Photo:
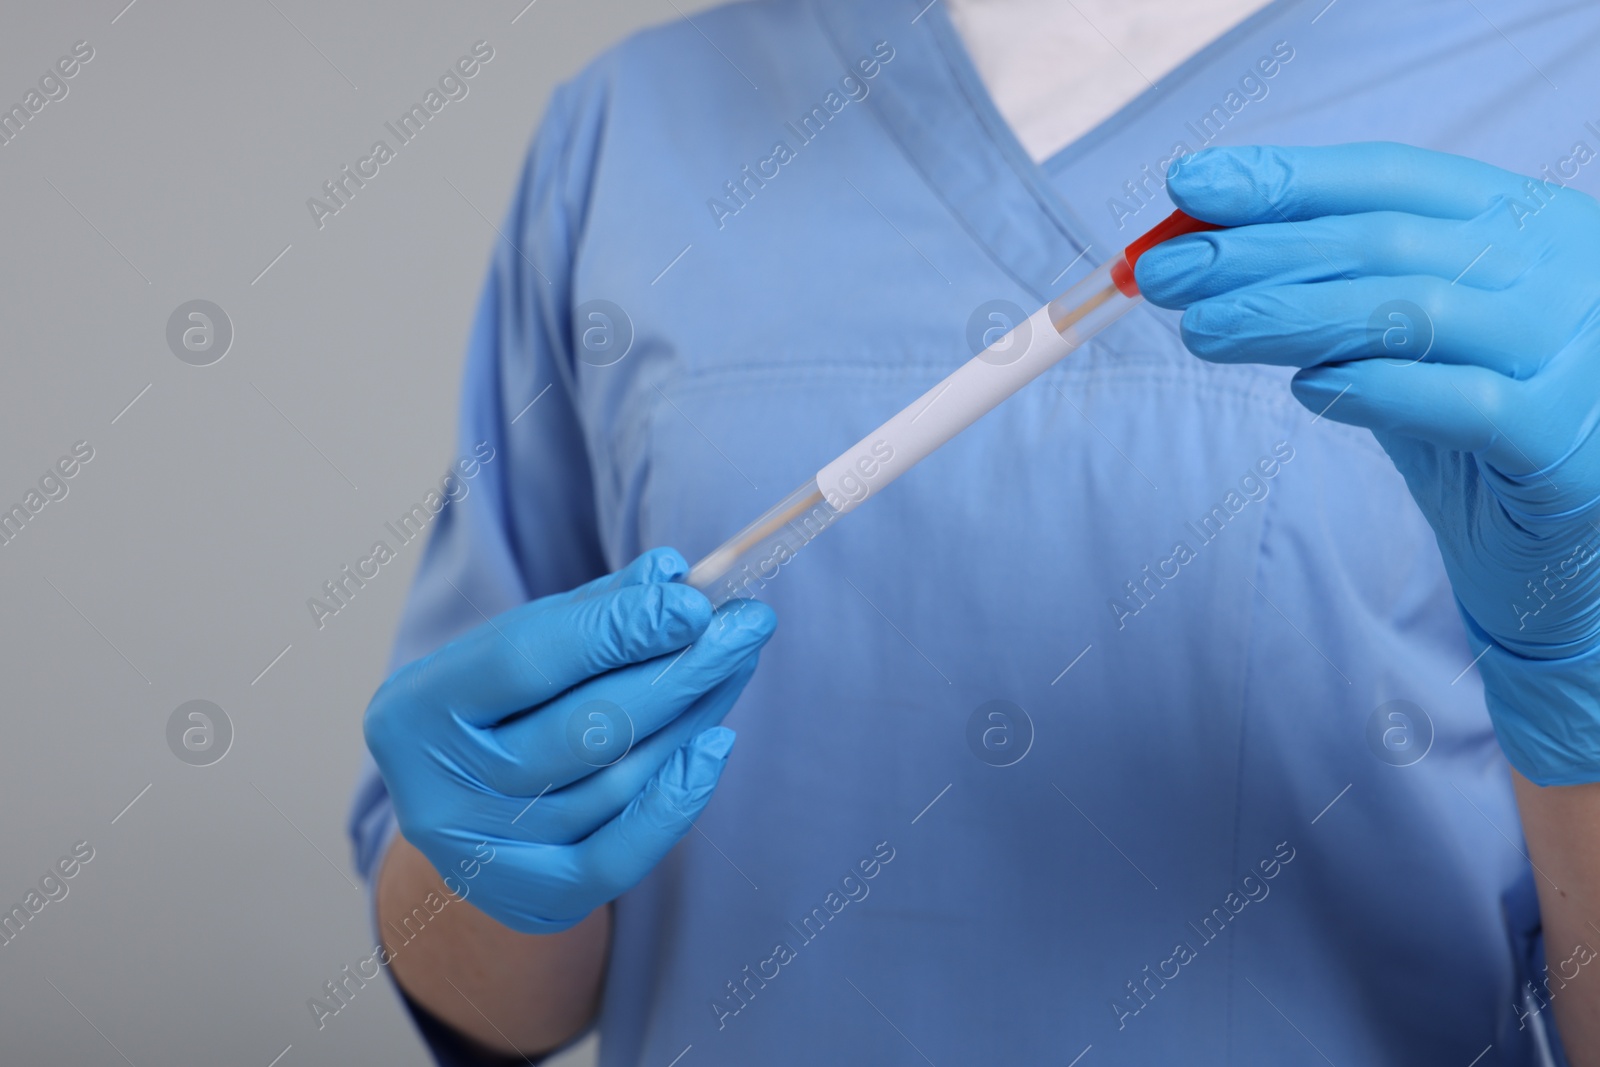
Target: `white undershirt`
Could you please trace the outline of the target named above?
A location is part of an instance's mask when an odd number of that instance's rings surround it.
[[[1034,161],[1042,162],[1099,124],[1247,16],[1266,6],[1270,0],[946,0],[949,14],[996,106]]]

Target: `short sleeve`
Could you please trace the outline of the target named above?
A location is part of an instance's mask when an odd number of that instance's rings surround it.
[[[602,101],[581,82],[558,89],[528,153],[511,206],[501,227],[470,333],[462,385],[456,446],[448,473],[455,487],[429,523],[427,544],[404,609],[390,663],[390,671],[425,655],[467,630],[527,600],[575,586],[606,571],[598,539],[591,471],[573,392],[569,303],[571,269],[586,207]],[[356,867],[370,893],[397,825],[388,791],[370,755],[366,756],[347,822]],[[408,1000],[407,1006],[437,1062],[448,1067],[492,1064]]]

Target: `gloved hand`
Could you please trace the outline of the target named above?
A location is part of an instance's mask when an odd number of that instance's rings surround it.
[[[1176,163],[1167,187],[1176,205],[1194,216],[1238,228],[1177,238],[1144,254],[1135,274],[1145,296],[1163,307],[1185,308],[1181,332],[1188,349],[1206,360],[1294,365],[1293,395],[1326,418],[1369,428],[1397,466],[1434,531],[1479,662],[1498,739],[1515,768],[1540,785],[1600,781],[1600,386],[1600,204],[1582,192],[1513,174],[1473,160],[1392,144],[1358,144],[1334,147],[1209,149]],[[1374,531],[1371,552],[1383,552],[1382,531]]]
[[[388,678],[365,713],[365,737],[392,796],[400,831],[441,873],[450,873],[485,840],[494,850],[472,881],[471,902],[496,920],[523,933],[553,933],[567,928],[638,883],[689,829],[711,796],[734,739],[733,731],[717,725],[738,698],[776,621],[769,607],[752,601],[735,601],[714,613],[702,593],[675,581],[689,570],[677,551],[656,548],[617,573],[508,611]]]

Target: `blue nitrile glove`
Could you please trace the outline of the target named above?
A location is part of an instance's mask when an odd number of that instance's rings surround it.
[[[366,740],[389,787],[401,832],[443,875],[456,874],[461,860],[479,860],[468,888],[471,902],[499,922],[525,933],[551,933],[568,928],[638,883],[689,829],[714,790],[735,735],[718,724],[743,689],[776,622],[770,607],[751,601],[737,600],[714,613],[702,593],[674,581],[689,570],[680,554],[668,548],[646,552],[618,573],[508,611],[395,673],[376,693],[365,715]]]
[[[1498,738],[1513,766],[1540,785],[1600,781],[1600,441],[1600,204],[1582,192],[1519,176],[1473,160],[1394,144],[1358,144],[1334,147],[1210,149],[1181,160],[1170,175],[1169,190],[1177,206],[1202,219],[1240,228],[1178,238],[1143,255],[1136,280],[1153,303],[1185,310],[1181,332],[1188,349],[1206,360],[1294,365],[1293,393],[1309,410],[1371,430],[1393,460],[1432,527],[1479,661]],[[1371,551],[1384,551],[1378,530]]]

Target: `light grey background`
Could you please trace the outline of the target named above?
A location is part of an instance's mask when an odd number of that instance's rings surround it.
[[[96,55],[0,154],[0,324],[6,341],[0,401],[0,511],[11,507],[80,439],[95,456],[0,554],[0,639],[5,647],[0,775],[0,911],[9,910],[76,841],[90,841],[96,855],[0,954],[0,1059],[7,1063],[94,1065],[424,1064],[428,1061],[388,986],[372,984],[319,1032],[306,1000],[373,945],[341,825],[361,749],[360,714],[377,682],[420,546],[412,544],[319,633],[305,603],[440,479],[448,462],[463,340],[499,220],[528,139],[552,87],[629,29],[708,6],[683,0],[490,0],[324,4],[301,0],[100,0],[82,4],[10,4],[0,22],[0,103],[9,109],[79,39]],[[320,232],[304,203],[343,165],[365,155],[375,139],[480,38],[494,47],[494,60]],[[233,320],[234,344],[220,363],[198,368],[175,359],[164,340],[170,312],[196,297],[217,302]],[[192,698],[220,704],[235,728],[232,751],[211,767],[186,766],[167,748],[167,717]]]

